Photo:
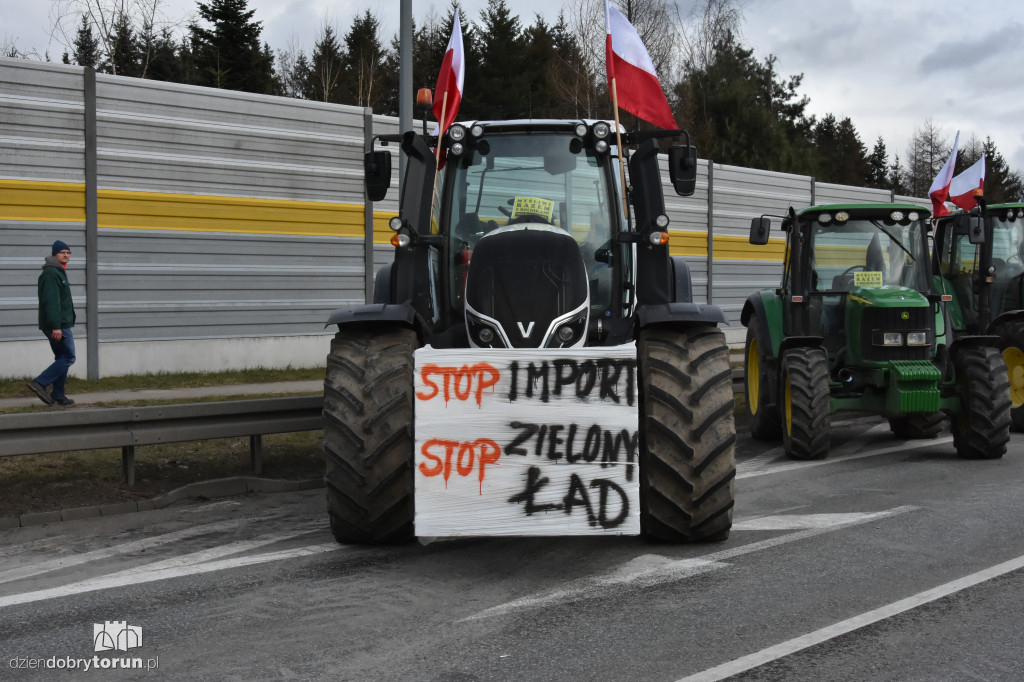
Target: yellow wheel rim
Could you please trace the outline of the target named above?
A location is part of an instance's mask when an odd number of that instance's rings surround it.
[[[785,423],[787,435],[791,435],[792,431],[792,412],[791,389],[791,382],[787,373],[785,380],[784,393]]]
[[[1024,352],[1019,347],[1011,346],[1003,350],[1003,357],[1007,368],[1010,385],[1010,395],[1013,407],[1019,407],[1024,404]]]
[[[748,348],[746,363],[746,374],[747,396],[749,410],[752,415],[756,415],[759,407],[759,363],[757,341],[752,339]]]

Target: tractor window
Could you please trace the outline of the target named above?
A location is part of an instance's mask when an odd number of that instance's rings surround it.
[[[591,282],[591,303],[594,308],[606,308],[612,301],[612,270],[609,252],[613,215],[619,208],[609,187],[604,161],[587,149],[571,148],[572,135],[560,134],[492,135],[476,145],[472,153],[445,169],[455,175],[450,203],[450,224],[452,232],[451,302],[456,310],[461,310],[467,269],[475,244],[488,232],[508,225],[531,223],[552,226],[570,233],[579,244]]]
[[[821,292],[848,292],[854,287],[903,286],[923,291],[928,289],[928,259],[923,247],[920,223],[915,221],[904,224],[888,223],[875,219],[856,219],[841,223],[814,224],[810,276],[810,290]]]

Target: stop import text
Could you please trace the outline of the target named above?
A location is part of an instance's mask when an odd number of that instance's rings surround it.
[[[599,358],[580,361],[569,359],[524,363],[511,361],[508,368],[509,376],[508,401],[537,400],[546,403],[555,398],[570,397],[582,401],[598,400],[634,406],[637,396],[635,359]],[[426,390],[415,393],[418,400],[427,401],[442,397],[446,405],[453,399],[460,402],[474,401],[481,407],[484,394],[493,394],[502,377],[501,371],[489,363],[480,362],[456,367],[427,363],[420,370],[420,378]]]

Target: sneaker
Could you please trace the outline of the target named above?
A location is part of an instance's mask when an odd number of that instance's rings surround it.
[[[45,387],[36,381],[31,381],[26,385],[46,404],[52,406],[56,403],[47,393]]]
[[[65,407],[71,406],[75,404],[75,401],[66,396],[58,398],[52,398],[54,404]]]

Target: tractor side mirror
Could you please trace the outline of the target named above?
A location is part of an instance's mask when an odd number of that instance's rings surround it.
[[[976,245],[986,243],[984,225],[982,217],[977,215],[968,215],[963,217],[966,223],[969,242]]]
[[[391,180],[391,156],[390,152],[382,150],[368,152],[364,153],[364,180],[367,199],[371,201],[381,201],[387,194]]]
[[[767,244],[769,240],[770,226],[771,222],[768,217],[761,216],[761,217],[752,219],[750,229],[749,242],[754,245],[763,245]]]
[[[697,154],[696,147],[692,145],[674,145],[669,150],[668,156],[669,162],[669,174],[676,193],[680,196],[691,196],[695,190],[697,171]]]

